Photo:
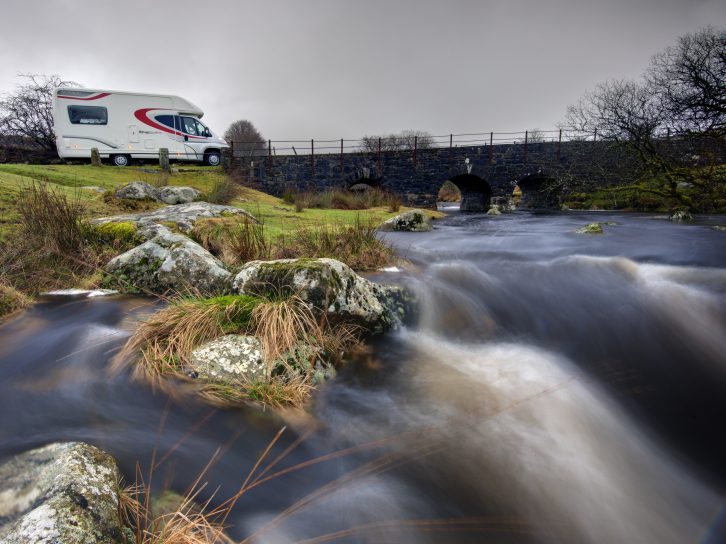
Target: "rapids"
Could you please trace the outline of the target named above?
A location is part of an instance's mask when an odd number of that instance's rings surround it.
[[[695,224],[674,224],[653,215],[594,213],[467,215],[453,211],[428,234],[391,233],[385,235],[410,262],[403,272],[379,272],[372,279],[406,284],[417,293],[422,311],[416,324],[374,342],[368,352],[355,355],[334,381],[321,388],[307,413],[262,411],[257,408],[213,409],[188,396],[173,396],[109,371],[109,362],[139,318],[154,309],[153,301],[127,297],[98,298],[48,297],[0,328],[0,459],[51,441],[83,439],[115,455],[128,481],[133,479],[137,461],[146,473],[155,459],[154,485],[184,491],[221,447],[204,480],[210,482],[199,497],[217,504],[236,491],[268,443],[283,426],[288,427],[261,467],[280,457],[263,477],[316,458],[321,461],[266,480],[243,495],[228,520],[232,537],[265,543],[312,542],[713,543],[726,541],[726,432],[726,233],[709,228],[719,218],[706,218]],[[592,221],[614,221],[602,235],[576,235],[573,230]]]

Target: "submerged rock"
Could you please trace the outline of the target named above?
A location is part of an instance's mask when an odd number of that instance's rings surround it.
[[[230,206],[213,204],[205,202],[192,203],[172,205],[142,213],[121,215],[96,219],[92,223],[99,224],[126,222],[131,222],[135,224],[143,236],[145,229],[166,223],[176,225],[182,232],[190,232],[198,218],[207,218],[238,215],[244,215],[255,221],[254,217],[244,210]]]
[[[678,222],[689,221],[693,221],[693,217],[688,210],[675,210],[670,216],[668,220]]]
[[[575,233],[582,234],[603,234],[604,232],[601,223],[596,222],[587,225],[583,227],[576,229]]]
[[[229,291],[232,275],[224,267],[222,263],[202,247],[185,236],[168,233],[163,233],[140,245],[114,258],[104,268],[110,275],[106,280],[107,284],[116,286],[121,290],[127,292],[149,291],[155,293],[164,293],[168,291],[184,292],[186,290],[195,290],[205,294],[215,294]]]
[[[394,327],[410,313],[411,301],[402,288],[377,284],[355,274],[346,264],[333,259],[322,258],[318,259],[285,259],[274,261],[253,261],[245,264],[235,278],[233,284],[234,291],[243,294],[276,296],[282,293],[294,293],[301,297],[317,313],[325,314],[333,321],[348,321],[356,323],[373,332],[381,332]]]
[[[383,222],[379,228],[380,230],[389,231],[401,231],[422,232],[431,231],[432,227],[431,220],[425,212],[421,210],[416,209],[404,212]]]
[[[119,500],[117,492],[119,472],[115,462],[111,456],[90,445],[72,442],[51,444],[16,456],[0,466],[0,541],[4,544],[72,544],[121,543],[123,529],[118,510]]]
[[[489,210],[487,211],[487,215],[501,215],[502,213],[497,206],[491,206]]]
[[[266,378],[266,366],[264,362],[261,343],[256,337],[230,334],[203,344],[192,352],[190,362],[190,371],[200,378],[222,383],[228,383],[238,381],[253,381]]]

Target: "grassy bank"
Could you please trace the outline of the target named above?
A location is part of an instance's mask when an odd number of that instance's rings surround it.
[[[702,168],[690,168],[675,172],[673,176],[674,187],[669,191],[669,180],[663,176],[648,178],[635,183],[610,187],[587,192],[573,192],[564,200],[563,205],[572,209],[594,209],[648,212],[669,212],[677,208],[688,207],[694,213],[726,213],[726,166]],[[678,192],[679,199],[674,196],[673,192]]]

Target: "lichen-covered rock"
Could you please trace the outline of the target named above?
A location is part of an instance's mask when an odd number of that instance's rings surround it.
[[[230,334],[213,340],[204,344],[193,351],[190,360],[190,372],[202,379],[223,383],[260,380],[266,377],[266,366],[264,362],[261,343],[256,337]]]
[[[241,209],[232,206],[212,204],[205,202],[192,202],[194,203],[170,205],[146,212],[99,218],[92,222],[97,225],[109,223],[128,222],[135,223],[139,232],[143,234],[146,228],[164,223],[174,224],[183,232],[190,232],[198,218],[207,218],[238,215],[248,216],[253,221],[257,221],[252,215]]]
[[[682,210],[677,210],[672,213],[669,218],[672,221],[678,222],[691,221],[693,220],[693,217],[689,211],[681,209]]]
[[[431,220],[423,210],[413,209],[402,213],[385,221],[379,228],[385,231],[401,231],[422,232],[431,231],[432,227]]]
[[[596,222],[587,225],[583,227],[576,229],[575,232],[579,234],[603,234],[604,232],[601,223]]]
[[[501,215],[502,213],[497,206],[491,206],[489,210],[487,211],[487,215]]]
[[[138,200],[159,200],[159,189],[143,181],[134,181],[116,190],[114,195],[118,198]]]
[[[170,205],[191,203],[199,198],[201,194],[197,189],[190,187],[166,186],[159,190],[159,194],[158,199],[165,203]]]
[[[106,286],[114,286],[123,291],[128,292],[150,291],[154,293],[164,293],[170,291],[183,292],[189,290],[197,290],[204,294],[215,294],[229,292],[232,276],[224,267],[220,261],[199,245],[183,235],[167,233],[163,233],[112,259],[104,268],[109,274],[106,280]]]
[[[355,274],[346,264],[333,259],[321,258],[317,259],[285,259],[273,261],[253,261],[245,264],[234,279],[233,290],[241,294],[260,295],[278,295],[282,293],[294,293],[301,297],[317,313],[326,314],[331,321],[345,321],[354,322],[373,332],[381,332],[395,326],[410,313],[411,301],[407,293],[399,287],[376,284]]]
[[[112,457],[95,447],[85,444],[72,442],[51,444],[16,456],[0,466],[0,541],[4,544],[79,544],[122,543],[122,525],[118,511],[119,500],[117,492],[118,469]]]

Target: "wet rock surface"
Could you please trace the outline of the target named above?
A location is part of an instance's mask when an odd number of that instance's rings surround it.
[[[52,444],[15,456],[0,466],[0,541],[4,544],[94,544],[107,543],[114,544],[122,542],[122,526],[118,512],[117,484],[120,473],[112,457],[95,447],[82,443],[70,442]]]
[[[309,304],[314,311],[324,314],[333,321],[348,321],[356,323],[371,331],[380,332],[393,328],[410,312],[410,299],[401,287],[376,284],[357,275],[345,264],[332,258],[315,259],[285,259],[274,261],[253,261],[245,264],[234,279],[233,290],[238,293],[257,295],[288,293],[296,294]]]

